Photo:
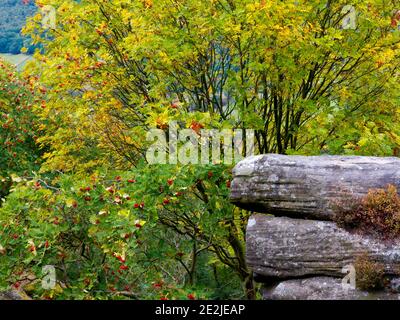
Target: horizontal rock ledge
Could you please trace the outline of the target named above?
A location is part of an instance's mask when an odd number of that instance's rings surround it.
[[[352,288],[348,285],[342,286],[342,279],[330,277],[312,277],[312,278],[289,280],[284,281],[272,287],[264,287],[262,290],[263,299],[266,300],[400,300],[400,294],[383,290],[374,292],[367,292]]]
[[[234,177],[231,187],[231,201],[239,207],[256,212],[266,212],[276,215],[325,220],[332,220],[334,204],[351,197],[360,197],[368,193],[369,189],[384,188],[389,184],[400,187],[400,158],[344,156],[290,156],[271,154],[249,157],[238,163],[233,172]]]
[[[0,292],[0,301],[3,300],[31,300],[31,298],[27,296],[27,295],[24,291],[12,290],[8,290],[10,291]]]
[[[284,217],[276,217],[260,214],[255,214],[249,219],[246,237],[246,261],[256,275],[261,278],[277,278],[284,279],[320,275],[343,277],[342,269],[347,265],[353,264],[358,256],[367,254],[372,260],[384,264],[386,275],[398,275],[400,271],[400,241],[394,241],[389,243],[370,237],[351,233],[337,226],[334,222],[296,219]]]

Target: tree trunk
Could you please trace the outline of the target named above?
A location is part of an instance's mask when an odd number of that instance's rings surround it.
[[[248,300],[255,300],[256,298],[256,293],[254,281],[252,272],[249,272],[249,275],[245,278],[244,283],[246,296]]]

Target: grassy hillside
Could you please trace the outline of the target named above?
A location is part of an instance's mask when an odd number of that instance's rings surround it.
[[[21,29],[25,23],[27,17],[33,15],[36,10],[34,3],[34,0],[25,1],[21,0],[0,0],[0,53],[6,53],[19,54],[22,47],[28,47],[31,54],[33,49],[29,44],[29,39],[24,38],[20,33]]]
[[[31,59],[32,59],[32,56],[24,54],[0,54],[0,58],[16,66],[18,70],[22,69],[25,64]]]

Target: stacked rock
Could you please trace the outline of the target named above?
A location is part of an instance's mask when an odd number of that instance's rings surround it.
[[[400,299],[398,292],[400,271],[400,240],[386,241],[369,235],[351,232],[340,227],[334,222],[335,206],[340,203],[364,196],[372,189],[384,188],[388,185],[393,185],[400,189],[400,159],[394,158],[335,156],[308,156],[261,155],[244,159],[235,167],[231,190],[231,201],[239,207],[252,211],[268,214],[255,214],[249,219],[246,238],[246,257],[248,265],[252,268],[256,281],[264,283],[263,295],[265,299],[330,299],[334,300],[351,299]],[[391,281],[382,291],[368,292],[359,290],[351,282],[351,269],[360,256],[367,256],[373,261],[383,266],[383,274]],[[357,284],[357,272],[354,277]]]

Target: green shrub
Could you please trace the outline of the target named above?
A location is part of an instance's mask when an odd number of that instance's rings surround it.
[[[366,291],[372,291],[377,290],[383,288],[384,284],[384,266],[381,264],[373,261],[367,256],[369,255],[363,255],[358,257],[355,262],[356,276],[356,285],[358,289]]]
[[[43,152],[36,143],[40,133],[38,121],[32,110],[32,105],[37,97],[32,93],[32,89],[35,83],[32,79],[22,79],[17,73],[15,68],[4,62],[0,58],[0,160],[0,199],[7,195],[11,186],[12,175],[21,175],[30,176],[33,171],[39,170],[42,161],[41,156]],[[43,99],[43,95],[38,97]]]
[[[32,179],[21,178],[0,209],[0,290],[13,286],[24,289],[31,297],[39,299],[120,299],[126,298],[145,299],[201,299],[242,298],[244,293],[241,287],[241,274],[235,272],[236,257],[229,250],[229,243],[234,237],[233,221],[245,227],[246,220],[240,220],[240,212],[224,201],[229,191],[230,170],[222,166],[186,167],[179,170],[173,166],[155,166],[116,172],[100,171],[91,175],[63,174],[47,178],[43,176]],[[43,267],[48,265],[55,266],[57,273],[57,286],[52,290],[44,290],[41,285],[43,274]],[[203,195],[208,201],[204,202],[196,191],[200,183],[206,186]]]

